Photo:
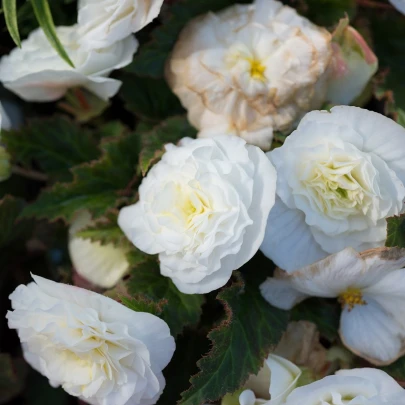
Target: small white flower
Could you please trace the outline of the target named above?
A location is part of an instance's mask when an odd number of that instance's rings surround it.
[[[286,398],[296,386],[299,379],[302,373],[300,369],[291,362],[282,357],[272,354],[265,360],[263,367],[256,376],[251,376],[245,385],[246,390],[241,393],[239,399],[240,405],[254,405],[258,404],[275,405],[279,405],[283,404]]]
[[[163,4],[163,0],[79,0],[78,20],[79,24],[83,29],[82,43],[91,49],[107,47],[118,41],[122,40],[134,33],[139,31],[157,17]]]
[[[405,0],[389,0],[394,7],[399,11],[405,15]]]
[[[328,66],[332,55],[331,34],[324,29],[316,26],[297,14],[295,10],[273,0],[257,0],[251,5],[235,5],[217,14],[209,13],[191,21],[182,32],[167,65],[167,78],[172,88],[188,111],[190,121],[197,128],[202,130],[202,136],[215,135],[215,126],[223,132],[238,135],[264,149],[269,149],[274,130],[287,130],[307,111],[320,107],[324,101],[327,88]]]
[[[350,104],[361,96],[371,78],[376,72],[378,68],[378,60],[376,56],[367,44],[363,37],[351,26],[338,27],[337,32],[334,36],[334,41],[332,45],[334,52],[330,69],[330,75],[327,98],[330,103],[338,105]],[[348,21],[342,20],[341,25],[347,25]]]
[[[73,220],[69,232],[69,252],[74,267],[77,273],[95,285],[105,288],[111,288],[117,284],[129,268],[129,264],[126,258],[126,251],[123,249],[110,244],[103,245],[99,242],[95,242],[75,236],[78,232],[92,225],[91,214],[87,211],[80,211]]]
[[[274,168],[260,149],[246,144],[240,137],[220,136],[215,138],[192,140],[188,138],[183,139],[180,146],[167,145],[167,150],[160,162],[153,167],[139,188],[139,202],[121,210],[118,222],[123,231],[136,247],[149,254],[159,254],[161,274],[171,278],[181,292],[190,294],[210,292],[226,284],[234,270],[246,263],[257,251],[263,239],[267,218],[274,202],[276,175]]]
[[[270,304],[283,309],[291,309],[294,305],[311,296],[330,298],[338,298],[342,306],[342,311],[340,327],[340,335],[343,342],[351,351],[377,365],[390,364],[405,353],[405,269],[401,269],[405,264],[405,249],[393,248],[380,248],[358,253],[349,247],[342,251],[318,262],[289,274],[281,271],[277,272],[275,278],[269,278],[261,286],[262,295]]]
[[[330,111],[315,111],[306,115],[296,130],[286,140],[283,146],[267,154],[278,171],[276,203],[270,214],[262,251],[280,267],[289,272],[314,262],[350,246],[360,251],[385,245],[387,234],[387,218],[403,212],[405,192],[405,129],[390,119],[380,114],[355,107],[339,106]]]
[[[0,80],[5,87],[27,101],[45,102],[58,100],[72,87],[83,86],[101,98],[106,100],[115,95],[122,84],[119,80],[108,78],[109,74],[114,70],[128,65],[132,60],[138,44],[134,37],[130,37],[118,42],[107,48],[96,50],[87,50],[80,45],[81,33],[78,24],[70,27],[57,27],[57,34],[74,64],[75,68],[70,67],[57,53],[51,45],[41,29],[34,30],[28,38],[22,42],[22,47],[14,49],[8,56],[4,56],[0,63]]]
[[[55,387],[60,386],[69,393],[93,405],[152,405],[156,403],[164,388],[165,382],[162,372],[172,357],[175,347],[174,340],[166,323],[154,315],[141,312],[135,312],[104,296],[80,288],[53,282],[33,275],[35,282],[26,286],[21,285],[10,295],[13,311],[8,312],[7,316],[10,329],[17,329],[22,345],[25,358],[30,365],[49,379],[50,384]]]
[[[372,405],[401,405],[405,403],[405,392],[399,384],[386,373],[380,370],[368,368],[363,369],[343,370],[337,372],[336,375],[326,377],[323,379],[302,387],[295,389],[288,397],[284,405]]]

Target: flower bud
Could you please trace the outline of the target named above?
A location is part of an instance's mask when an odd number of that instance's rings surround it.
[[[348,19],[342,20],[334,34],[332,46],[333,50],[333,56],[330,68],[331,72],[330,82],[327,95],[328,101],[334,104],[350,104],[360,97],[378,68],[378,59],[359,32],[352,27],[348,25]]]

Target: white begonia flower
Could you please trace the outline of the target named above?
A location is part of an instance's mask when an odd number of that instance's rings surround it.
[[[299,367],[282,357],[272,354],[265,360],[263,367],[256,376],[251,376],[245,385],[246,390],[241,393],[239,399],[240,405],[257,405],[261,404],[272,405],[282,405],[287,397],[296,386],[299,379],[302,373]]]
[[[399,11],[403,14],[405,15],[405,0],[389,0],[392,5]]]
[[[201,136],[213,136],[220,132],[237,135],[265,149],[270,149],[273,131],[288,130],[307,111],[320,107],[324,101],[327,88],[328,67],[332,55],[331,34],[300,16],[293,9],[273,0],[256,0],[253,5],[236,5],[216,14],[209,13],[191,21],[182,32],[166,67],[166,74],[169,84],[187,110],[190,122],[201,131]]]
[[[77,273],[95,285],[104,288],[111,288],[117,284],[127,271],[130,266],[126,257],[127,252],[123,249],[110,244],[106,244],[102,245],[100,242],[96,242],[76,236],[77,233],[94,224],[93,223],[91,215],[88,211],[81,211],[76,214],[69,229],[69,253],[74,267]]]
[[[348,19],[342,21],[335,33],[332,45],[334,53],[330,69],[331,72],[329,80],[327,99],[331,104],[350,104],[360,97],[378,68],[378,60],[376,56],[367,44],[363,37],[352,27],[348,25]]]
[[[80,0],[78,7],[78,22],[83,30],[82,42],[84,46],[91,49],[104,48],[110,46],[116,42],[124,39],[134,33],[139,31],[157,17],[163,4],[163,0]]]
[[[171,144],[167,145],[162,160],[153,167],[139,188],[139,202],[121,210],[118,223],[131,242],[139,249],[149,254],[159,254],[161,274],[170,277],[181,292],[189,294],[198,293],[207,293],[223,286],[230,279],[232,272],[250,260],[257,251],[263,239],[267,218],[274,203],[276,176],[274,168],[261,150],[237,137],[221,136],[214,138],[193,140],[185,137],[178,146]]]
[[[382,370],[367,368],[362,369],[342,370],[337,372],[336,375],[328,376],[323,379],[302,387],[296,388],[288,397],[284,405],[391,405],[401,405],[405,403],[405,391],[395,380]]]
[[[35,369],[48,378],[51,385],[55,387],[60,386],[71,395],[93,405],[152,405],[156,403],[164,388],[165,382],[162,372],[171,359],[175,349],[175,342],[166,323],[152,314],[133,311],[111,299],[93,292],[76,287],[53,282],[34,275],[35,284],[21,285],[10,295],[13,311],[9,311],[7,315],[9,327],[17,330],[22,344],[25,359]]]
[[[290,309],[296,304],[311,296],[330,298],[338,298],[342,306],[342,312],[340,326],[340,335],[343,342],[354,353],[377,365],[390,364],[405,353],[405,269],[401,269],[405,264],[405,249],[393,248],[380,248],[358,253],[350,247],[327,258],[289,274],[282,271],[276,272],[276,277],[267,279],[260,287],[263,297],[273,306],[284,309]]]
[[[131,63],[138,46],[137,41],[132,36],[120,41],[105,49],[93,50],[86,50],[80,45],[81,33],[78,24],[70,27],[57,27],[57,34],[74,64],[75,68],[68,65],[57,53],[51,45],[41,28],[33,31],[28,38],[22,42],[21,48],[15,48],[9,55],[2,58],[0,64],[0,80],[6,88],[13,92],[26,101],[41,102],[55,101],[63,97],[69,88],[79,86],[86,88],[104,100],[108,99],[117,93],[122,83],[118,80],[106,77],[114,70],[121,68]]]
[[[344,249],[349,246],[359,251],[385,245],[387,234],[387,218],[403,213],[405,192],[405,129],[394,121],[380,114],[355,107],[340,106],[328,111],[315,111],[306,115],[296,130],[286,140],[283,146],[267,154],[278,171],[276,203],[270,214],[265,238],[261,250],[281,268],[290,272]]]

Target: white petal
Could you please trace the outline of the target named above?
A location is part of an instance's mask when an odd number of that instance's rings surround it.
[[[255,146],[247,145],[249,157],[255,164],[255,172],[253,176],[254,184],[252,202],[248,212],[253,224],[247,228],[244,237],[244,242],[235,260],[236,266],[234,270],[240,267],[252,258],[258,251],[264,239],[267,222],[271,210],[275,203],[276,187],[277,175],[274,167],[263,152]]]
[[[377,302],[368,295],[362,296],[368,304],[363,306],[356,305],[350,312],[345,308],[342,312],[340,331],[340,335],[343,342],[351,351],[360,356],[377,365],[390,364],[400,357],[404,351],[404,333],[391,315],[384,310]]]
[[[283,279],[269,278],[260,285],[260,290],[262,295],[267,302],[276,307],[281,309],[288,310],[292,309],[295,305],[299,303],[309,297],[309,295],[303,293],[294,288],[292,284],[290,279]]]
[[[389,0],[401,13],[405,14],[405,0]]]
[[[328,376],[323,379],[302,387],[297,388],[288,396],[285,405],[320,405],[324,402],[319,402],[323,398],[331,399],[332,393],[336,393],[341,395],[341,397],[355,398],[358,397],[359,402],[353,402],[353,404],[365,404],[364,398],[371,398],[379,394],[373,383],[365,379],[357,377],[335,376]]]
[[[270,391],[271,399],[268,405],[278,405],[282,404],[295,387],[302,373],[300,369],[293,363],[281,357],[274,355],[270,355],[266,361],[271,373]]]
[[[314,238],[309,227],[305,222],[305,218],[303,213],[297,210],[289,209],[277,196],[275,204],[270,213],[267,223],[266,233],[262,244],[260,250],[278,266],[288,272],[292,272],[302,267],[313,263],[327,256],[327,253],[323,251]]]
[[[405,336],[405,316],[402,310],[405,306],[405,270],[396,270],[382,269],[379,278],[375,277],[374,276],[376,283],[369,286],[363,290],[364,294],[371,297],[380,304],[383,309],[393,318],[402,329]]]
[[[390,376],[384,371],[373,368],[360,368],[362,369],[342,370],[336,371],[336,375],[347,377],[360,377],[372,382],[377,388],[379,395],[386,395],[388,396],[397,393],[401,393],[405,394],[404,389]]]
[[[351,248],[346,248],[345,250],[330,256],[309,266],[303,268],[291,274],[290,279],[293,287],[304,293],[314,296],[323,297],[337,297],[340,293],[345,291],[349,288],[356,285],[357,280],[365,271],[365,264],[358,253]]]
[[[377,113],[356,107],[342,106],[331,108],[331,113],[324,111],[314,111],[306,115],[302,122],[306,121],[329,122],[339,125],[343,123],[349,127],[355,129],[359,135],[363,137],[364,141],[363,151],[373,153],[379,156],[397,175],[402,182],[405,183],[405,128],[395,122],[391,119]]]
[[[240,405],[255,405],[256,398],[252,390],[246,390],[242,392],[239,397],[239,401]]]

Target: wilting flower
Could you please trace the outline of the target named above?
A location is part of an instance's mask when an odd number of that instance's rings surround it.
[[[330,298],[337,298],[342,306],[342,311],[340,329],[340,335],[343,342],[351,351],[377,365],[390,364],[405,353],[405,315],[403,311],[405,307],[405,269],[401,269],[405,264],[405,249],[393,248],[380,248],[358,253],[351,248],[347,248],[340,252],[290,274],[281,271],[277,272],[275,277],[267,279],[261,286],[262,295],[271,305],[284,309],[291,309],[294,305],[311,296]]]
[[[53,282],[33,275],[35,281],[26,286],[20,285],[10,296],[13,310],[7,313],[10,328],[17,329],[22,345],[25,358],[30,365],[49,379],[50,384],[55,387],[61,385],[68,393],[94,405],[152,405],[156,403],[166,384],[161,370],[169,363],[175,348],[174,340],[167,325],[164,321],[149,313],[135,312],[104,296],[80,288]]]
[[[215,138],[193,140],[187,137],[181,141],[180,146],[168,145],[161,161],[153,167],[139,188],[139,202],[121,210],[118,222],[123,231],[136,247],[149,254],[159,254],[161,274],[171,278],[180,291],[187,293],[207,293],[224,285],[230,278],[233,270],[237,269],[247,262],[257,251],[263,239],[265,226],[269,212],[274,203],[276,175],[274,168],[260,149],[246,144],[240,137],[220,136]]]
[[[347,25],[349,20],[342,20],[334,35],[334,39],[332,45],[334,52],[330,69],[331,71],[328,88],[327,99],[331,104],[350,104],[361,96],[371,78],[376,72],[378,68],[378,60],[376,56],[367,44],[363,37],[352,27]]]
[[[0,63],[0,80],[4,86],[25,100],[41,102],[54,101],[64,96],[69,88],[79,86],[84,87],[103,99],[108,99],[117,93],[121,85],[119,80],[108,78],[108,76],[113,70],[121,68],[127,65],[131,62],[138,45],[134,37],[130,37],[118,42],[107,48],[98,50],[91,50],[85,49],[80,45],[81,33],[79,27],[75,25],[70,27],[57,27],[57,34],[76,68],[71,67],[61,58],[50,44],[43,31],[39,29],[32,32],[28,38],[22,42],[22,47],[14,49],[8,56],[4,56]]]
[[[272,354],[265,360],[264,365],[257,375],[251,376],[245,385],[246,390],[241,393],[239,399],[240,405],[254,405],[258,404],[277,405],[283,404],[286,398],[296,386],[302,371],[296,365],[282,357]]]
[[[296,130],[286,140],[283,146],[267,154],[278,171],[276,203],[270,214],[262,251],[280,267],[289,272],[316,261],[350,246],[359,251],[385,245],[387,234],[387,218],[403,212],[405,192],[405,129],[392,120],[377,113],[354,107],[340,106],[328,111],[315,111],[306,115]]]
[[[287,130],[307,111],[320,107],[324,101],[327,88],[328,67],[332,55],[331,34],[324,29],[316,26],[297,14],[295,10],[273,0],[256,0],[253,5],[235,5],[217,14],[209,13],[191,21],[182,32],[167,65],[167,78],[172,88],[188,111],[189,119],[195,127],[202,130],[202,136],[211,136],[218,132],[238,135],[264,149],[270,149],[273,132]]]
[[[107,47],[126,38],[132,34],[140,30],[158,16],[164,0],[79,0],[78,20],[79,24],[83,30],[82,43],[91,49]]]
[[[389,0],[394,7],[402,13],[405,14],[405,0]]]
[[[343,370],[337,372],[336,375],[326,377],[323,379],[302,387],[296,388],[288,397],[284,405],[341,405],[345,404],[362,405],[402,405],[405,400],[405,392],[399,384],[391,377],[386,373],[381,370],[366,368],[361,369]]]
[[[112,244],[105,244],[103,245],[99,242],[81,238],[77,233],[92,225],[91,214],[87,211],[80,211],[75,217],[69,230],[69,252],[74,267],[77,273],[95,285],[105,288],[110,288],[117,284],[129,268],[129,264],[126,258],[126,252],[124,249],[117,247]]]

